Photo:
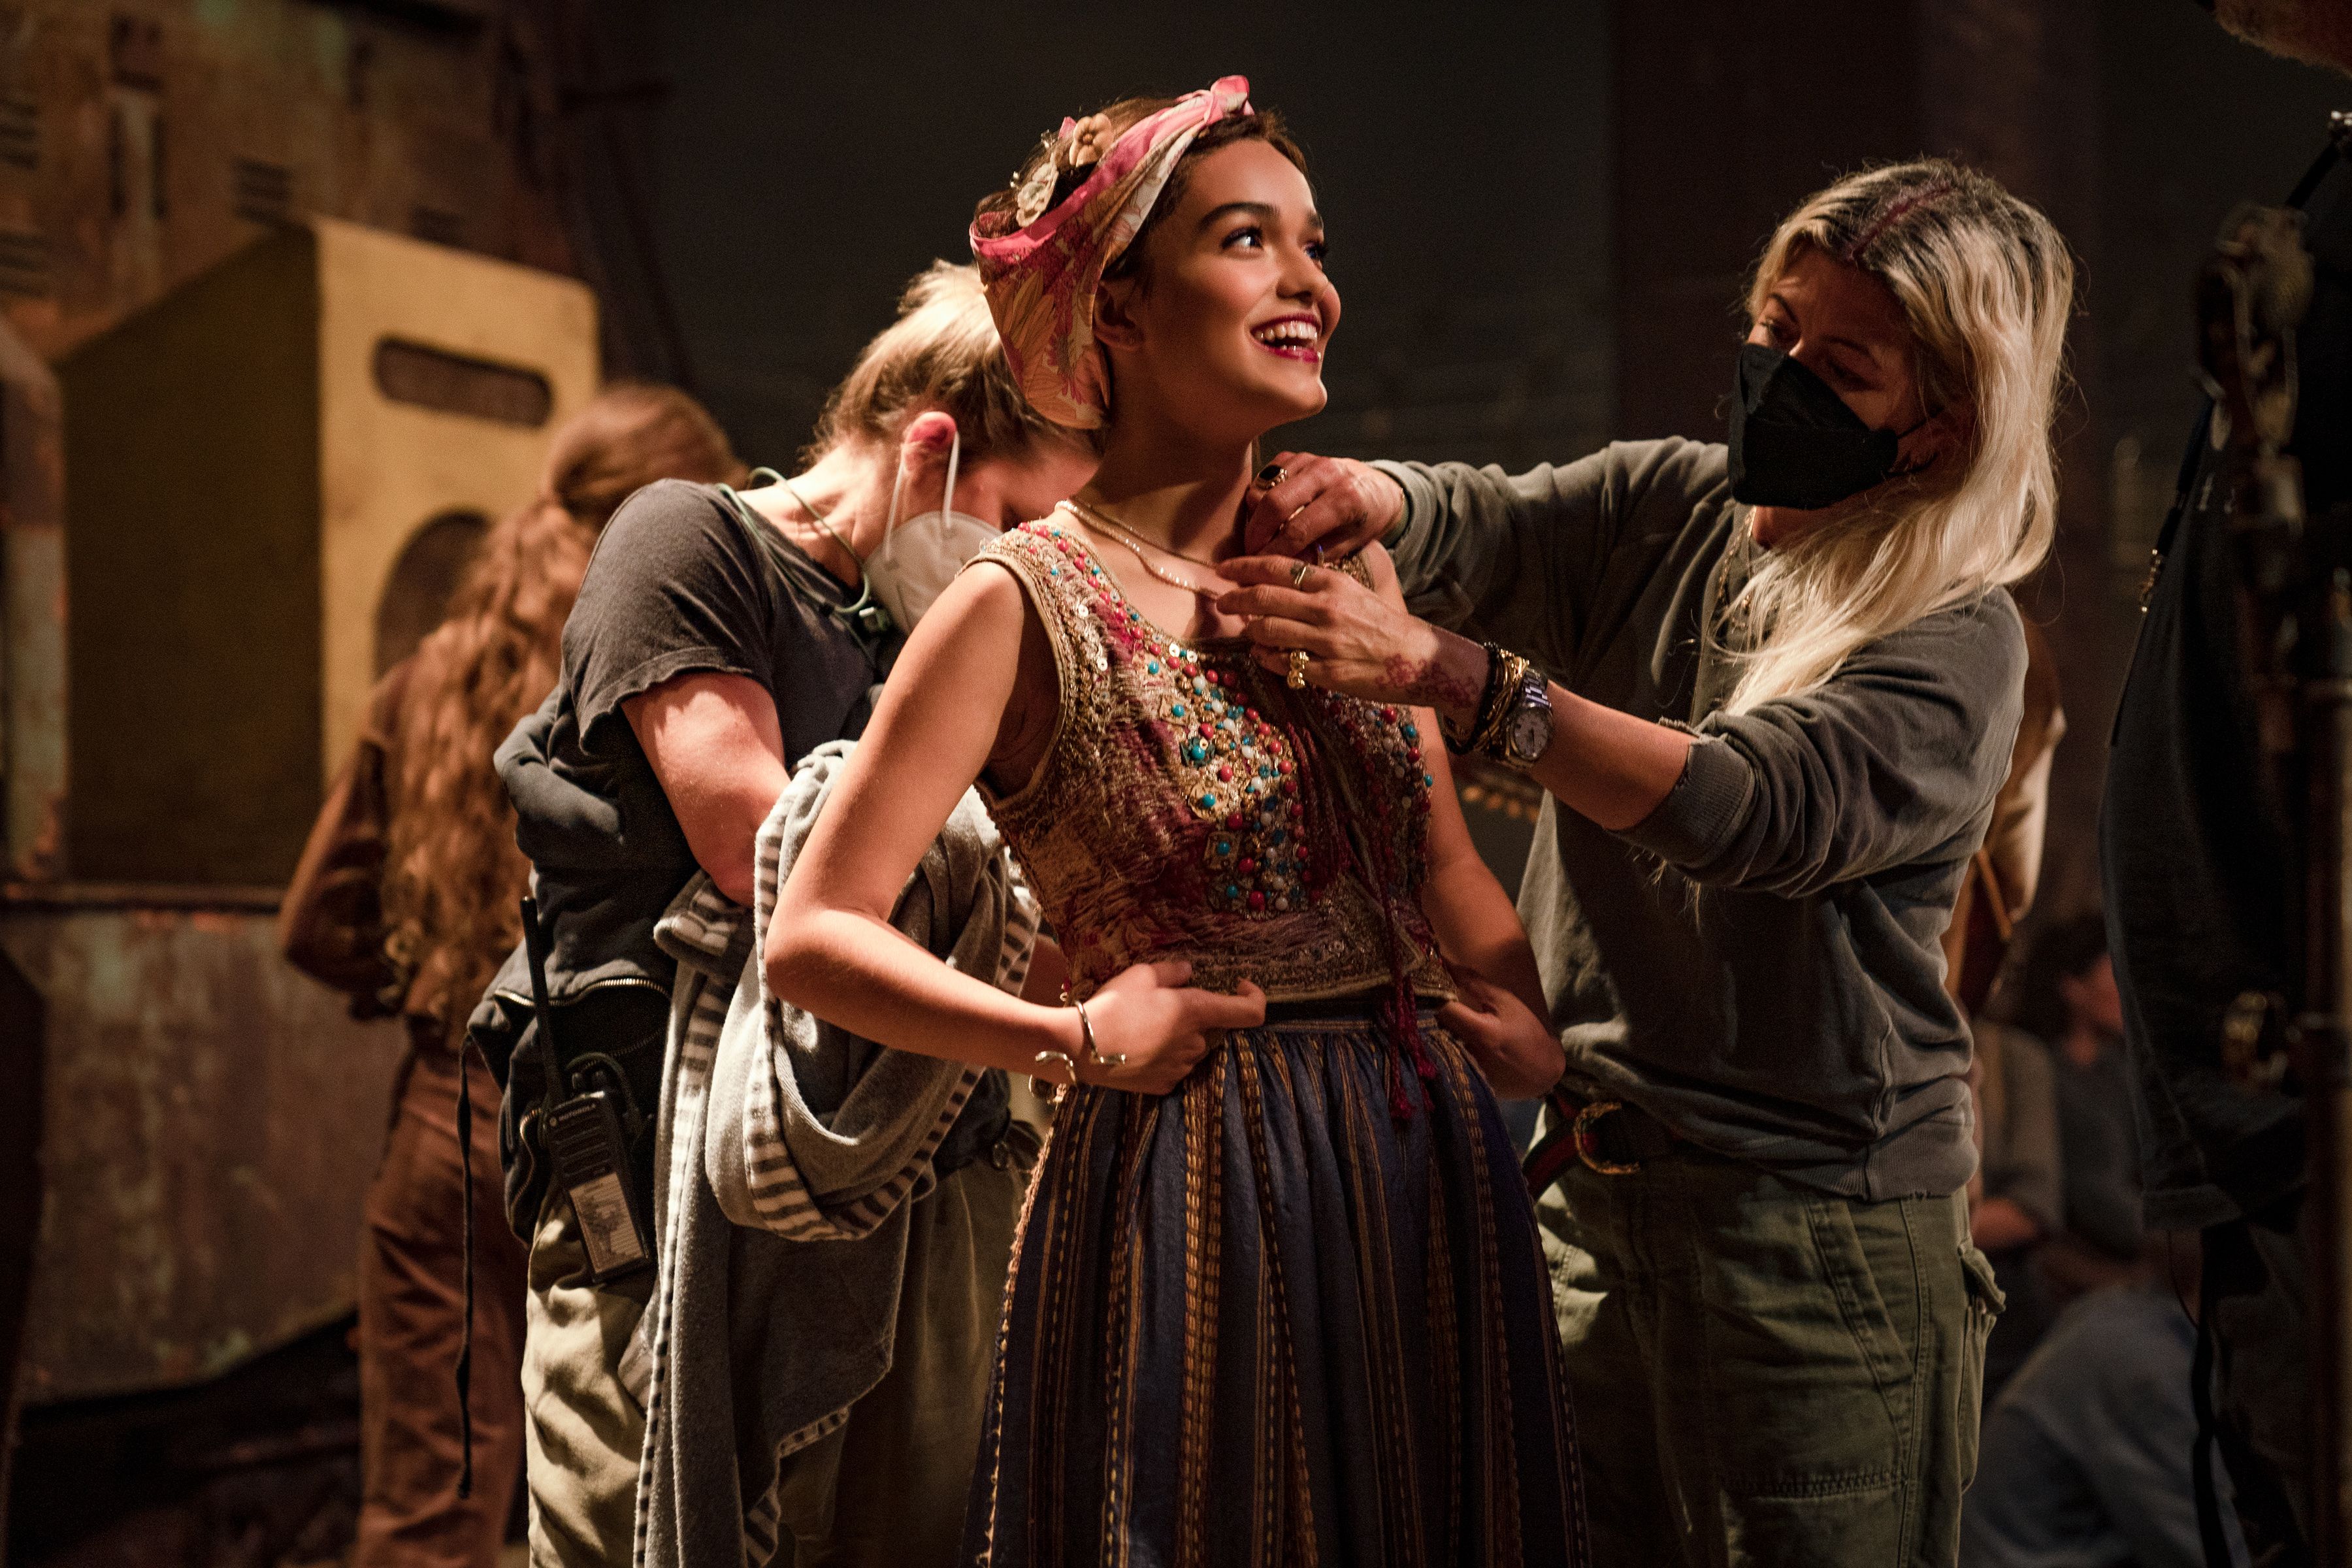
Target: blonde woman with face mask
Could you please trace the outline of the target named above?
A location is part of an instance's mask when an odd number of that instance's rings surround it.
[[[1452,1026],[1553,1089],[1549,1139],[1535,1155],[1572,1388],[1584,1410],[1597,1560],[1630,1563],[1950,1562],[1974,1454],[1982,1348],[2000,1298],[1965,1226],[1963,1190],[1972,1170],[1967,1025],[1941,987],[1940,936],[2006,771],[2021,711],[2025,639],[2009,589],[2038,565],[2052,542],[2056,492],[2050,435],[2074,278],[2065,246],[2043,216],[1979,174],[1932,160],[1851,175],[1810,199],[1778,227],[1753,279],[1726,447],[1672,440],[1631,444],[1516,477],[1457,465],[1365,465],[1289,455],[1253,518],[1252,539],[1306,552],[1385,534],[1408,592],[1438,591],[1495,641],[1483,645],[1412,617],[1332,572],[1271,556],[1227,565],[1262,663],[1370,700],[1434,705],[1453,743],[1527,773],[1549,793],[1520,902],[1544,974],[1548,1018],[1475,984]]]

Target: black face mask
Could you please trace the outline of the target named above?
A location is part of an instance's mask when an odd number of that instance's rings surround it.
[[[1872,429],[1817,374],[1781,351],[1751,342],[1739,349],[1728,423],[1729,473],[1734,499],[1752,506],[1776,506],[1810,510],[1827,508],[1886,480],[1896,472],[1899,441],[1910,433]]]

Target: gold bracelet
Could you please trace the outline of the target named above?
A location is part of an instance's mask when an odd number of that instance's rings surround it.
[[[1075,1005],[1081,1022],[1081,1059],[1114,1069],[1124,1067],[1128,1058],[1124,1053],[1103,1053],[1098,1050],[1091,1022],[1083,1001],[1075,1001]]]
[[[1037,1053],[1033,1061],[1033,1068],[1042,1068],[1057,1065],[1068,1074],[1069,1081],[1066,1085],[1043,1077],[1034,1070],[1031,1076],[1032,1091],[1047,1106],[1056,1105],[1066,1091],[1077,1086],[1077,1065],[1069,1054],[1059,1050],[1048,1049]]]
[[[1491,757],[1495,742],[1499,736],[1514,706],[1512,698],[1524,679],[1530,662],[1507,649],[1500,649],[1496,656],[1502,678],[1496,682],[1476,733],[1465,748],[1465,752]]]

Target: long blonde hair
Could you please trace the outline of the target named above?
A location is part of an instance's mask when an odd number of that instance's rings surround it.
[[[625,499],[655,479],[734,480],[743,472],[722,431],[698,402],[672,387],[624,384],[606,388],[553,436],[537,499],[490,529],[452,598],[448,616],[415,654],[395,722],[396,773],[389,781],[388,846],[382,900],[390,954],[412,981],[405,1009],[455,1029],[520,931],[516,908],[529,868],[514,842],[515,815],[490,762],[494,750],[557,683],[562,630],[579,591],[596,537]]]
[[[1748,294],[1751,321],[1802,247],[1855,266],[1885,284],[1902,309],[1913,336],[1915,376],[1927,411],[1967,410],[1958,463],[1937,465],[1945,473],[1889,479],[1852,512],[1765,553],[1738,602],[1747,622],[1764,633],[1754,647],[1733,652],[1745,667],[1725,710],[1733,714],[1815,688],[1860,647],[1934,613],[2026,578],[2040,565],[2053,541],[2057,491],[2052,430],[2063,375],[2063,342],[2074,293],[2074,260],[2047,217],[1990,177],[1943,160],[1920,160],[1853,174],[1808,199],[1780,225],[1764,251]]]

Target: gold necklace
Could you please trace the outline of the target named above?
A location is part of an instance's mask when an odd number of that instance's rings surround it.
[[[1215,572],[1214,563],[1202,561],[1145,538],[1098,509],[1072,498],[1064,503],[1091,531],[1107,533],[1129,549],[1148,574],[1162,582],[1204,597],[1217,591],[1195,581],[1171,574],[1154,564],[1144,552],[1146,547]]]

